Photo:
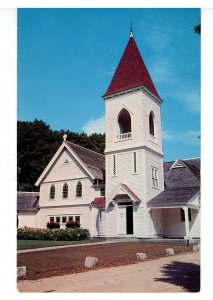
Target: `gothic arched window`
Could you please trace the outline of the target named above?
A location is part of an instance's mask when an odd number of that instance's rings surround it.
[[[50,199],[55,199],[55,187],[53,184],[50,188]]]
[[[118,122],[120,134],[129,133],[131,132],[131,117],[129,113],[126,109],[122,109],[120,113],[118,118]]]
[[[76,197],[82,197],[82,183],[80,182],[79,181],[76,187]]]
[[[149,116],[149,133],[154,136],[155,133],[154,130],[155,132],[154,127],[154,115],[152,111]]]
[[[65,183],[63,186],[63,198],[68,198],[68,185]]]

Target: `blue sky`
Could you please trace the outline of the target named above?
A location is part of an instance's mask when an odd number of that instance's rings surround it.
[[[200,36],[193,33],[193,26],[199,22],[200,9],[155,9],[19,9],[18,14],[18,108],[17,119],[24,121],[32,121],[36,118],[45,121],[53,129],[58,130],[62,129],[77,132],[84,131],[88,133],[104,131],[104,102],[101,97],[106,91],[129,38],[130,22],[132,20],[134,38],[159,94],[164,101],[162,108],[163,149],[166,161],[173,160],[177,158],[188,158],[200,156],[200,141],[198,137],[200,133]]]

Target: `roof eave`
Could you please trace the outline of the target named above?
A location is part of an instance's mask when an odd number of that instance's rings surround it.
[[[109,94],[105,93],[102,97],[105,101],[106,100],[117,97],[122,95],[139,91],[143,91],[156,102],[159,104],[162,104],[164,101],[159,97],[151,92],[145,85],[141,85],[141,86],[130,88],[126,90],[121,91]]]

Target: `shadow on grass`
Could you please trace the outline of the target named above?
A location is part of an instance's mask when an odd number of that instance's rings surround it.
[[[164,266],[161,270],[162,274],[163,273],[164,277],[160,278],[155,278],[155,281],[158,281],[165,282],[179,286],[182,286],[186,291],[193,292],[199,292],[200,290],[200,266],[196,264],[174,261],[173,262]]]

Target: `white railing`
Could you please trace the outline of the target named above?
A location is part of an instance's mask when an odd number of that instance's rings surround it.
[[[117,139],[120,140],[128,139],[132,137],[132,133],[130,132],[126,133],[125,133],[118,135],[117,134]]]

